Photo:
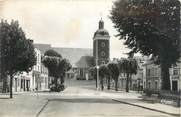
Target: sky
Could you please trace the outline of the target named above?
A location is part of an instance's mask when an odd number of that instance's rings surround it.
[[[126,57],[126,54],[129,50],[123,45],[123,41],[119,40],[116,36],[117,32],[114,28],[112,23],[109,17],[112,6],[114,0],[0,0],[0,17],[9,21],[13,20],[18,20],[20,25],[23,29],[25,33],[27,38],[33,39],[35,44],[36,43],[50,44],[54,47],[82,48],[93,48],[93,37],[94,33],[98,28],[98,23],[101,18],[101,16],[104,21],[105,27],[109,32],[110,36],[110,57],[115,58]]]

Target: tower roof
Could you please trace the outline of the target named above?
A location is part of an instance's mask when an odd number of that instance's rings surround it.
[[[99,26],[98,30],[94,33],[94,37],[97,36],[109,36],[109,32],[105,29],[104,28],[104,22],[101,17],[101,20],[99,22]]]
[[[109,34],[107,30],[105,29],[99,29],[94,33],[94,37],[97,36],[109,36]]]

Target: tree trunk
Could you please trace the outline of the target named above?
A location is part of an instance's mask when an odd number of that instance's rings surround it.
[[[115,78],[115,91],[118,91],[118,78]]]
[[[96,89],[97,87],[97,79],[95,79],[96,81]]]
[[[126,92],[129,92],[129,74],[127,72],[126,84]]]
[[[57,89],[58,83],[58,78],[55,78],[55,86]]]
[[[103,79],[102,77],[100,82],[101,84],[101,89],[103,92],[104,87],[103,83]]]
[[[65,78],[63,77],[61,77],[61,84],[63,84],[65,80]]]
[[[132,75],[130,73],[129,78],[129,86],[130,90],[133,90],[132,83]]]
[[[170,79],[169,70],[169,66],[163,63],[161,65],[161,78],[162,82],[161,85],[162,83],[161,88],[163,90],[170,90]]]
[[[10,74],[10,98],[13,98],[12,86],[13,84],[13,76],[14,75]]]
[[[48,76],[48,89],[50,89],[50,82],[51,80],[49,74]]]
[[[110,90],[110,76],[108,76],[108,82],[107,89]]]

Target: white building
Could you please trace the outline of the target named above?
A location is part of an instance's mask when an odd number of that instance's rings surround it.
[[[13,81],[13,90],[14,92],[25,91],[30,91],[31,90],[30,85],[31,78],[32,76],[31,72],[28,73],[24,72],[23,73],[15,75]]]
[[[41,51],[36,48],[35,49],[36,57],[37,61],[36,59],[36,65],[33,66],[32,71],[28,72],[30,73],[23,72],[20,74],[18,74],[14,76],[13,87],[13,91],[17,92],[20,91],[35,91],[36,89],[41,90],[47,90],[48,88],[48,71],[46,67],[41,63],[41,55],[42,57]]]
[[[172,67],[171,69],[170,67],[170,77],[171,83],[170,81],[171,89],[171,90],[176,91],[181,91],[181,62],[179,63],[177,63],[177,65]]]
[[[48,89],[48,82],[49,84],[48,77],[48,70],[41,62],[41,57],[43,56],[40,50],[36,48],[35,47],[35,51],[37,59],[36,64],[33,68],[32,73],[32,77],[30,83],[31,81],[31,86],[30,86],[32,91],[37,90],[35,89],[40,90],[44,90]]]
[[[40,86],[40,90],[45,90],[49,89],[48,85],[49,83],[48,74],[48,70],[42,63],[41,66],[41,76],[40,74],[41,79]]]
[[[41,51],[36,48],[35,47],[36,59],[36,65],[33,66],[32,73],[32,77],[30,83],[31,81],[30,86],[32,91],[36,90],[36,87],[38,90],[40,86],[39,85],[40,81],[41,81],[40,77],[41,73]]]

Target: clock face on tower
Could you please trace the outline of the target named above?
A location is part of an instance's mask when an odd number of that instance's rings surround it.
[[[101,47],[105,47],[105,42],[101,42]]]
[[[104,51],[101,52],[101,57],[104,57],[106,55]]]
[[[99,59],[109,59],[109,40],[103,40],[99,39],[101,40],[95,40],[94,43],[94,56],[98,56]]]
[[[109,40],[98,40],[98,58],[103,59],[108,59],[109,57]]]

